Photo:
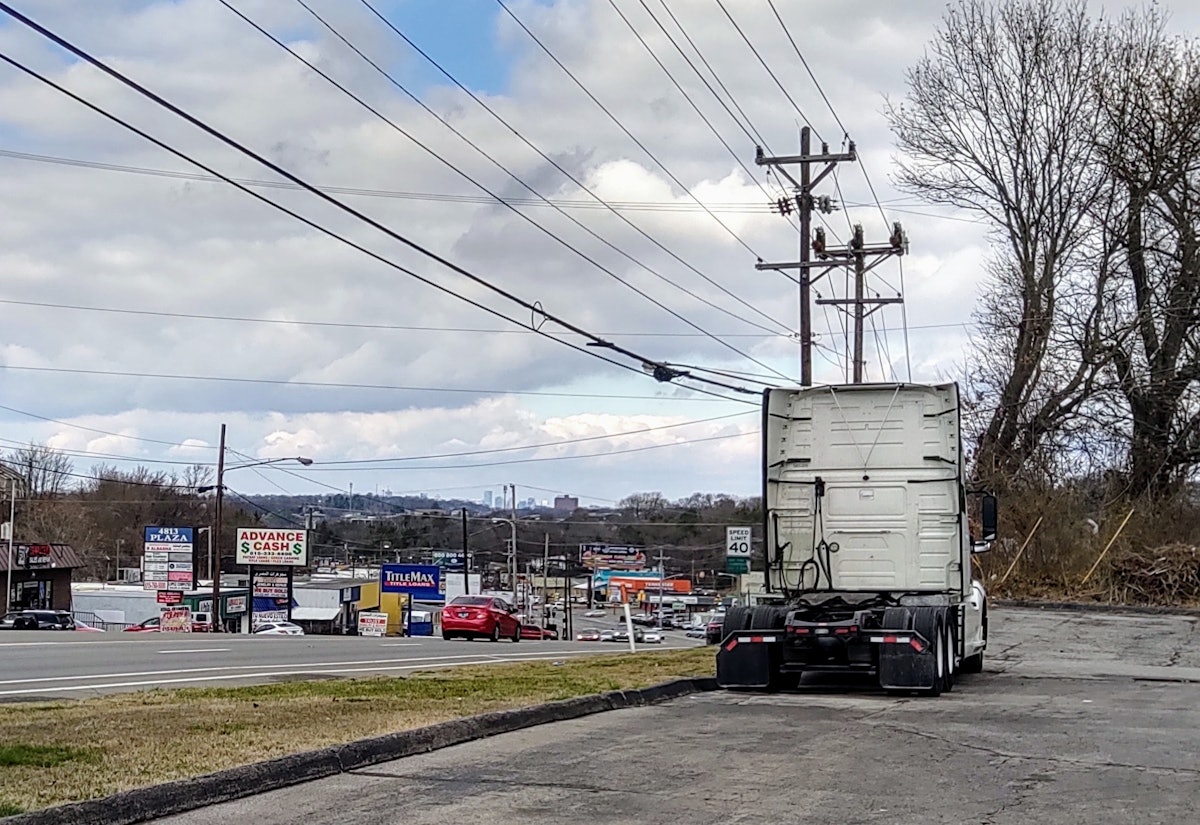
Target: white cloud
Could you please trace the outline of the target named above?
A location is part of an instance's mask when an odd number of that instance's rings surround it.
[[[0,321],[6,332],[0,364],[91,373],[4,369],[5,407],[110,432],[110,436],[5,412],[7,443],[43,440],[55,446],[146,460],[212,460],[219,425],[226,422],[234,449],[258,459],[308,454],[322,462],[495,448],[615,433],[740,411],[744,407],[654,383],[626,358],[630,373],[588,356],[607,354],[549,322],[542,329],[583,348],[575,352],[541,336],[496,331],[514,326],[345,247],[221,184],[0,158],[0,301]],[[689,291],[748,320],[740,322],[655,277],[545,206],[516,206],[613,273],[605,274],[504,207],[447,199],[480,191],[209,0],[109,2],[78,15],[68,3],[30,0],[24,10],[273,160],[318,184],[440,196],[440,200],[339,195],[346,203],[543,309],[654,359],[760,373],[765,371],[638,296],[613,274],[775,369],[796,374],[796,343],[755,327],[777,328],[604,211],[578,208],[569,214]],[[904,261],[914,379],[939,379],[962,350],[966,332],[943,325],[968,321],[987,244],[978,226],[935,217],[944,210],[897,203],[888,175],[893,145],[880,112],[884,95],[903,94],[903,69],[919,57],[943,7],[872,0],[847,11],[841,4],[776,3],[858,147],[880,197],[906,225],[913,253]],[[754,271],[755,256],[733,239],[559,71],[505,15],[493,24],[499,48],[513,60],[509,87],[485,98],[527,137],[605,199],[670,204],[670,210],[626,212],[631,220],[705,275],[788,329],[796,324],[796,287],[776,273]],[[763,205],[780,190],[754,164],[754,146],[708,93],[638,6],[621,4],[657,53],[738,154],[730,157],[604,1],[527,2],[513,8],[676,177],[706,203]],[[622,454],[610,452],[734,432],[731,422],[712,423],[540,450],[535,457],[605,453],[604,458],[452,469],[294,471],[333,486],[486,489],[514,481],[615,499],[636,488],[682,495],[701,489],[757,493],[759,467],[754,436]],[[146,168],[196,171],[8,68],[0,69],[0,149]],[[470,149],[291,5],[248,0],[236,4],[490,190],[526,200],[530,193]],[[239,179],[275,176],[10,24],[0,26],[0,48]],[[670,5],[773,152],[795,152],[798,115],[714,5],[692,0]],[[577,201],[589,198],[453,86],[427,89],[425,101],[499,161],[548,197]],[[261,188],[262,192],[450,290],[527,323],[531,314],[302,192]],[[814,126],[837,149],[842,134],[775,21],[758,1],[727,0],[727,5]],[[770,261],[794,258],[798,235],[781,217],[763,212],[719,216],[757,254]],[[316,6],[367,52],[395,67],[415,59],[387,30],[335,0]],[[844,165],[839,184],[848,206],[826,220],[844,238],[847,219],[862,221],[870,234],[885,231],[860,170]],[[816,310],[818,379],[836,380],[830,348],[844,351],[834,314]],[[903,360],[903,335],[890,331],[885,353],[868,346],[869,371]],[[320,325],[207,320],[152,313],[320,321]],[[326,490],[271,468],[259,470],[291,489]],[[52,304],[142,311],[140,315],[29,305]],[[238,483],[259,490],[264,482],[249,471]],[[1196,22],[1196,12],[1178,9],[1177,26]],[[888,309],[882,323],[898,329],[900,313]],[[895,286],[899,271],[889,264],[880,274]],[[755,428],[753,414],[735,426]]]

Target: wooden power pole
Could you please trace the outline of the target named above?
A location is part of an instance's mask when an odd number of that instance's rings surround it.
[[[792,183],[795,190],[794,205],[798,212],[801,240],[798,261],[756,263],[756,270],[798,270],[801,361],[801,386],[812,386],[812,357],[811,288],[822,278],[838,267],[853,267],[855,274],[854,298],[841,299],[818,299],[817,303],[852,307],[853,327],[853,383],[862,383],[864,370],[863,343],[863,325],[866,318],[883,305],[902,302],[902,298],[866,297],[865,275],[885,258],[906,252],[906,241],[900,224],[895,222],[889,244],[870,246],[864,244],[862,225],[855,225],[852,240],[847,246],[838,248],[826,247],[824,228],[811,229],[811,220],[814,209],[824,213],[832,212],[836,207],[828,196],[814,197],[813,189],[832,172],[839,162],[857,160],[855,143],[850,141],[846,153],[830,153],[828,144],[823,142],[820,154],[811,154],[811,128],[805,125],[801,131],[801,154],[789,156],[765,156],[761,147],[756,150],[756,165],[770,166]],[[793,202],[782,199],[775,205],[782,214],[790,214]],[[799,181],[784,168],[791,165],[800,166]],[[820,171],[813,175],[813,167],[820,167]]]

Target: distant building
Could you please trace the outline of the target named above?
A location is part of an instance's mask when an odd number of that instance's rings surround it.
[[[553,505],[553,509],[557,512],[570,513],[575,511],[579,506],[578,497],[565,495],[555,497]]]
[[[485,507],[491,508],[493,505],[493,491],[488,490],[484,492],[483,504],[484,502]]]

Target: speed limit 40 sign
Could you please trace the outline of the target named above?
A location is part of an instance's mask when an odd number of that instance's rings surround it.
[[[751,548],[752,528],[748,526],[740,527],[728,526],[727,531],[726,547],[727,551],[727,557],[736,558],[749,558],[751,554]]]

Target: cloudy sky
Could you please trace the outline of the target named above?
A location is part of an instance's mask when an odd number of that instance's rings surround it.
[[[889,306],[867,329],[868,379],[956,379],[987,244],[983,229],[968,217],[919,203],[892,187],[893,147],[881,108],[904,94],[903,75],[933,35],[943,3],[773,1],[787,29],[763,0],[397,0],[109,0],[81,5],[67,0],[15,0],[17,10],[335,200],[331,204],[153,103],[11,19],[0,20],[0,52],[341,239],[304,224],[105,118],[4,62],[0,72],[0,450],[36,441],[66,451],[82,475],[98,463],[170,470],[215,461],[220,424],[227,424],[231,464],[302,455],[316,463],[240,469],[225,479],[238,492],[414,492],[477,499],[512,482],[524,498],[569,493],[600,506],[636,491],[757,493],[759,486],[757,397],[694,381],[658,383],[632,358],[592,345],[553,318],[647,358],[751,390],[798,379],[797,290],[783,274],[755,271],[754,261],[794,259],[797,228],[767,206],[784,191],[754,160],[756,142],[773,154],[795,153],[804,122],[841,152],[844,130],[856,141],[863,166],[845,163],[824,191],[842,206],[826,218],[832,244],[860,221],[870,242],[883,242],[891,220],[903,221],[911,254],[879,266],[870,291],[906,295],[904,310]],[[838,381],[845,376],[846,346],[837,310],[815,306],[817,381]],[[840,278],[819,285],[822,298],[845,295]],[[1175,25],[1186,31],[1200,15],[1177,7]],[[415,247],[372,227],[337,204],[362,213]]]

